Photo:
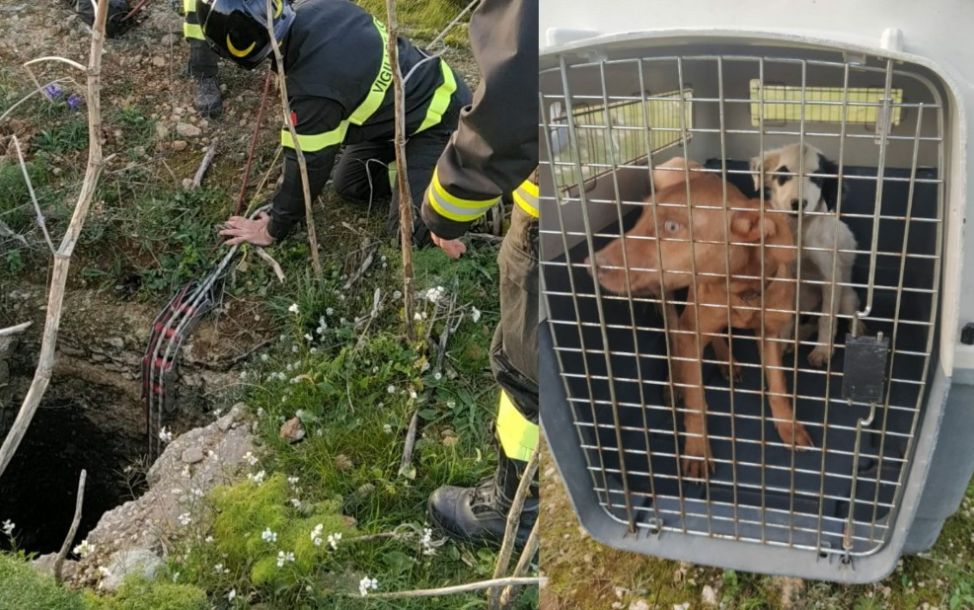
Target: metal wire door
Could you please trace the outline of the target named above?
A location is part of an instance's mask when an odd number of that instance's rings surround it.
[[[938,90],[925,77],[887,59],[795,53],[778,57],[730,53],[586,59],[561,57],[559,66],[541,71],[542,191],[542,287],[556,359],[591,485],[606,516],[636,533],[673,532],[794,548],[845,561],[877,552],[889,538],[922,413],[935,333],[943,233],[944,110]],[[673,337],[682,332],[673,318],[688,305],[687,291],[611,292],[594,280],[591,259],[604,245],[625,235],[645,209],[675,204],[657,199],[650,175],[663,161],[675,155],[702,162],[700,169],[681,169],[689,181],[692,172],[714,174],[759,201],[760,211],[770,213],[763,186],[767,177],[763,166],[753,170],[747,161],[774,146],[813,144],[837,163],[837,172],[784,170],[802,186],[808,180],[835,179],[844,195],[831,212],[851,228],[858,246],[846,251],[831,239],[833,261],[844,252],[856,255],[850,281],[815,277],[801,264],[807,252],[823,248],[821,235],[810,244],[801,227],[811,218],[804,210],[795,215],[795,298],[788,310],[798,318],[822,316],[820,308],[800,308],[800,287],[854,288],[860,304],[854,316],[839,314],[836,337],[803,336],[798,322],[781,343],[793,351],[782,361],[795,418],[811,435],[815,447],[796,452],[775,433],[757,344],[765,331],[721,331],[744,375],[724,380],[715,370],[731,362],[704,351],[702,384],[707,398],[707,426],[715,470],[707,476],[688,476],[680,459],[687,439],[681,382],[674,378]],[[888,342],[881,399],[866,401],[845,398],[846,328],[855,332],[855,317],[864,322],[866,334]],[[820,342],[835,351],[824,367],[810,366],[806,356]],[[623,260],[626,276],[647,269],[642,260]],[[700,247],[692,219],[687,248]],[[719,281],[692,270],[691,283]],[[732,272],[716,275],[731,292]],[[726,189],[722,201],[710,207],[729,211]],[[765,315],[764,296],[753,307]],[[657,249],[662,239],[647,237]]]

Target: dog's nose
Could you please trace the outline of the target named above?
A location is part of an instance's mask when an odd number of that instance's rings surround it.
[[[602,272],[600,267],[602,263],[599,253],[595,253],[592,257],[585,257],[584,264],[588,272],[592,275],[596,277]]]
[[[798,211],[799,207],[799,200],[796,198],[791,201],[791,206],[793,211]]]

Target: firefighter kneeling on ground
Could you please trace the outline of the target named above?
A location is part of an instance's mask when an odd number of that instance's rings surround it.
[[[457,539],[495,541],[503,539],[507,515],[527,462],[538,443],[537,329],[538,323],[538,185],[530,177],[538,165],[537,94],[538,4],[536,0],[484,0],[470,19],[471,46],[482,76],[471,107],[463,112],[457,132],[441,156],[423,202],[422,215],[435,243],[454,259],[466,250],[458,238],[506,194],[513,194],[512,220],[498,254],[501,321],[495,332],[490,352],[493,375],[501,388],[496,423],[499,444],[497,472],[472,488],[445,486],[434,491],[427,505],[432,522]],[[516,532],[519,543],[525,542],[538,513],[538,483],[535,477]]]
[[[218,54],[249,70],[260,65],[273,51],[268,29],[269,25],[282,51],[292,122],[306,162],[312,202],[322,190],[334,167],[333,185],[340,196],[365,205],[390,196],[388,228],[391,233],[398,232],[398,197],[391,189],[387,165],[394,160],[395,115],[392,72],[387,52],[388,33],[382,22],[348,0],[308,0],[293,7],[287,0],[272,0],[272,22],[268,25],[267,0],[196,0],[195,14],[199,29],[210,47]],[[458,122],[460,111],[470,100],[470,92],[442,58],[430,57],[401,37],[397,40],[400,72],[409,75],[405,88],[408,172],[411,193],[418,207],[438,160]],[[271,212],[253,220],[232,216],[220,234],[228,238],[227,244],[247,242],[263,246],[285,237],[295,225],[305,220],[305,205],[295,146],[289,129],[280,132],[285,152],[283,180],[274,197]],[[429,232],[418,220],[410,230],[417,246],[430,242]]]

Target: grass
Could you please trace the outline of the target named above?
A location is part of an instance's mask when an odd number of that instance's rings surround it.
[[[721,607],[739,609],[772,608],[869,610],[931,607],[957,609],[974,607],[974,494],[974,484],[970,488],[959,512],[950,518],[934,548],[926,555],[904,557],[893,574],[882,581],[871,585],[845,586],[829,583],[777,578],[679,563],[615,550],[604,546],[581,533],[558,476],[552,474],[544,479],[543,495],[545,507],[542,512],[542,567],[549,579],[542,604],[551,609],[570,608],[604,608],[613,602],[623,609],[642,601],[650,608],[670,608],[688,602],[691,608],[701,607],[704,587],[711,587]]]

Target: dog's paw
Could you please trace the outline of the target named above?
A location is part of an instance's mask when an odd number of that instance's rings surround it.
[[[827,346],[822,346],[820,345],[813,349],[808,356],[808,362],[815,367],[821,367],[827,364],[831,356],[831,352]]]
[[[812,448],[814,444],[810,436],[802,424],[798,422],[793,423],[789,422],[783,422],[776,425],[777,430],[782,441],[793,449]]]
[[[724,363],[718,364],[719,371],[724,380],[729,381],[732,375],[735,383],[742,381],[744,372],[743,371],[743,367],[739,365],[736,361],[732,360],[730,364]]]
[[[715,470],[715,465],[712,459],[709,443],[706,439],[698,437],[688,437],[685,444],[682,461],[682,466],[685,477],[702,479],[707,477],[708,473],[712,474]]]

